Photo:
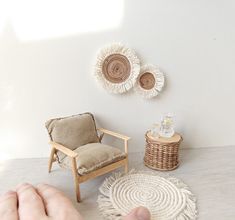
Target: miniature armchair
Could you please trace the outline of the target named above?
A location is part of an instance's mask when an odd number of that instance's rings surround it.
[[[51,172],[52,164],[57,161],[62,168],[71,169],[74,180],[76,196],[77,201],[81,202],[80,189],[79,184],[91,179],[109,172],[121,167],[124,167],[126,173],[128,170],[128,143],[129,137],[101,128],[96,128],[94,116],[90,113],[85,113],[68,117],[52,119],[46,122],[46,127],[50,138],[51,152],[49,160],[49,164],[48,171]],[[124,151],[122,151],[117,148],[101,143],[102,139],[105,134],[124,140]]]

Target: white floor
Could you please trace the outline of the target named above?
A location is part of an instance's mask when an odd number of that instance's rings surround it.
[[[186,149],[181,150],[181,164],[179,168],[168,173],[181,179],[191,187],[191,189],[198,198],[199,218],[201,220],[235,220],[235,147],[222,147],[220,148]],[[94,180],[89,181],[81,185],[82,198],[83,200],[81,204],[77,204],[74,198],[73,183],[71,173],[62,170],[55,166],[51,174],[47,174],[47,159],[43,158],[44,159],[29,159],[11,160],[0,164],[0,193],[2,193],[9,189],[13,189],[18,183],[27,182],[35,184],[43,182],[56,186],[62,190],[71,198],[78,209],[82,214],[86,220],[101,220],[97,207],[96,201],[98,193],[98,188],[105,177],[99,177]],[[130,168],[142,169],[149,170],[143,164],[143,153],[135,153],[130,155]]]

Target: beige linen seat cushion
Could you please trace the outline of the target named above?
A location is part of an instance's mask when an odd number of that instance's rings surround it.
[[[105,166],[123,159],[126,157],[125,153],[114,147],[107,145],[99,143],[90,143],[92,144],[87,144],[78,148],[73,151],[77,153],[78,153],[78,157],[76,158],[77,162],[78,174],[80,175],[84,175],[97,169],[101,168]],[[71,158],[67,157],[66,157],[60,162],[62,162],[60,165],[65,168],[70,168],[71,166]]]

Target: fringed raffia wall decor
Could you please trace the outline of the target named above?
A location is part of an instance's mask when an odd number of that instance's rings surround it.
[[[103,48],[99,51],[95,67],[95,75],[97,79],[102,85],[107,90],[112,93],[123,93],[131,89],[134,85],[139,73],[140,69],[140,62],[134,51],[130,49],[119,43],[114,43]]]
[[[164,85],[164,76],[162,72],[156,67],[155,66],[150,64],[145,64],[147,65],[142,66],[140,70],[140,72],[135,85],[135,91],[141,95],[143,97],[149,99],[154,97],[158,95],[158,94],[162,89]]]

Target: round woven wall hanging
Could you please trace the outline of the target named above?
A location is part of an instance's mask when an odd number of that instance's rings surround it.
[[[96,63],[95,68],[95,75],[104,88],[113,93],[123,93],[127,91],[133,87],[138,76],[140,69],[140,62],[134,51],[118,43],[115,43],[102,48],[98,54]]]
[[[106,179],[100,189],[100,194],[98,198],[98,203],[100,212],[104,219],[111,220],[120,220],[129,213],[134,208],[141,206],[147,207],[151,214],[151,220],[195,220],[198,214],[197,212],[196,199],[186,184],[185,184],[179,179],[156,172],[140,171],[132,171],[127,174],[115,173]]]
[[[150,64],[148,64],[141,67],[139,76],[138,77],[135,86],[135,91],[145,98],[152,98],[158,95],[158,94],[162,89],[164,85],[164,76],[162,72],[156,67]]]

